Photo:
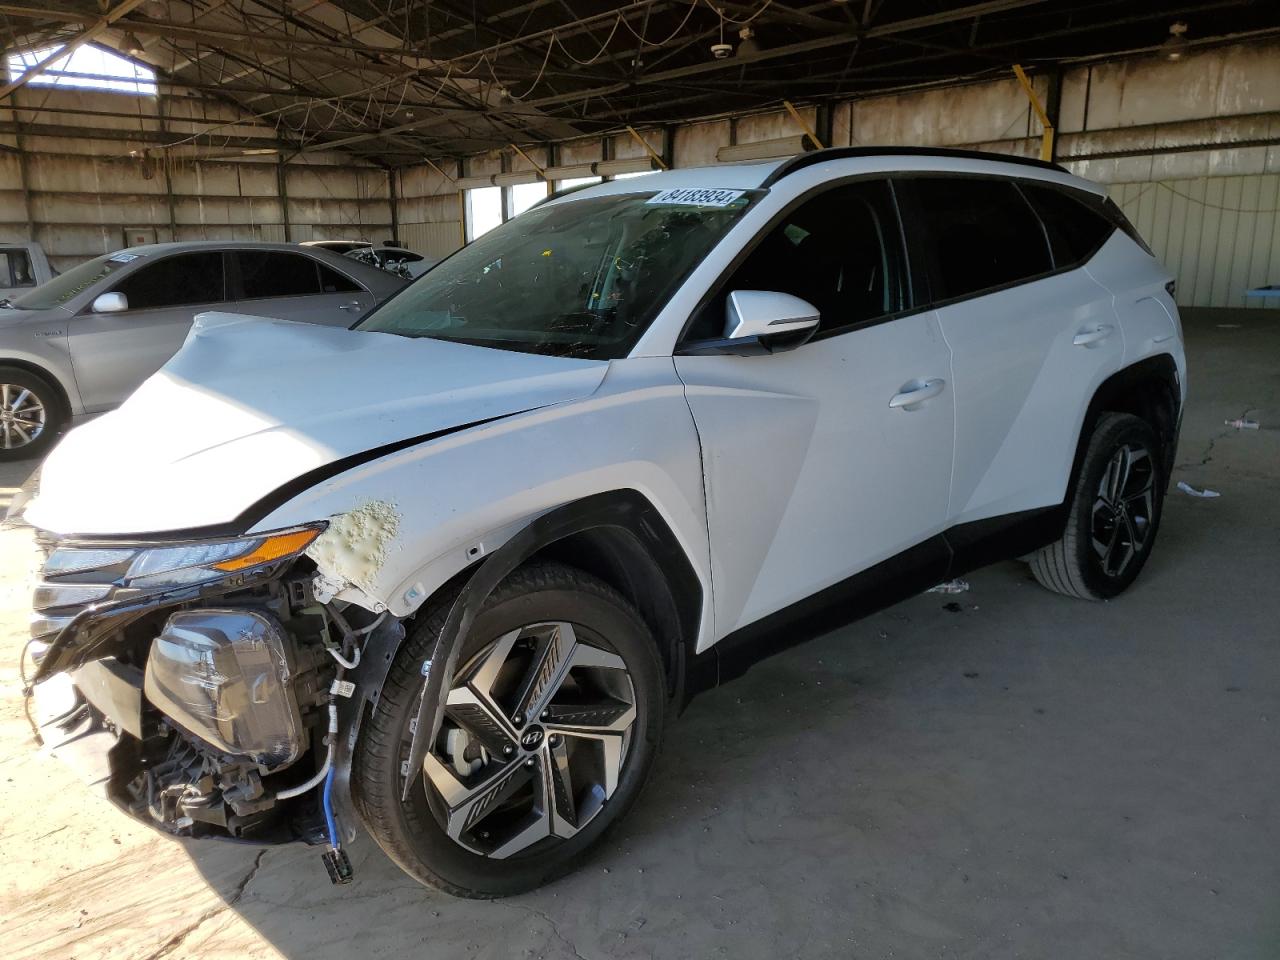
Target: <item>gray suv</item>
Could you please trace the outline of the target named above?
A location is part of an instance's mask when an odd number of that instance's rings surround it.
[[[138,246],[93,259],[14,299],[0,301],[0,461],[42,455],[73,416],[100,412],[117,406],[179,349],[197,313],[223,309],[239,313],[346,327],[404,285],[403,279],[321,249],[271,243],[201,241]]]

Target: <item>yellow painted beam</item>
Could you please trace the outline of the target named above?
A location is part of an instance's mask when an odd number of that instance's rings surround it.
[[[546,179],[545,169],[538,164],[521,148],[516,143],[511,143],[510,147],[528,162],[538,174],[541,178]]]
[[[627,124],[626,129],[637,142],[639,142],[649,155],[652,160],[663,170],[667,170],[669,168],[662,158],[640,134],[631,126]]]
[[[816,148],[821,149],[826,148],[792,103],[788,100],[784,100],[783,104],[792,117],[800,127],[804,134],[812,141]]]
[[[1041,123],[1043,130],[1040,159],[1044,161],[1052,161],[1055,129],[1040,101],[1029,78],[1020,64],[1014,64],[1012,69],[1020,83]]]

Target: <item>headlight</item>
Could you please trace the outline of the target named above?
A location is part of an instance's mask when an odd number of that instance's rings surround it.
[[[38,638],[59,632],[85,605],[117,598],[122,589],[128,595],[145,594],[172,588],[210,584],[242,572],[251,572],[267,565],[298,556],[327,526],[323,523],[232,539],[128,545],[104,544],[57,545],[49,554],[44,564],[42,581],[36,586],[33,603],[36,614],[31,623],[31,635]]]
[[[144,684],[146,698],[178,726],[224,753],[248,757],[270,772],[296,761],[306,747],[306,738],[293,692],[290,646],[282,628],[275,619],[251,610],[212,609],[174,613],[149,651]]]
[[[152,546],[140,545],[127,547],[78,545],[57,546],[44,563],[44,575],[47,580],[81,583],[109,583],[115,586],[146,589],[188,585],[220,579],[232,574],[298,555],[323,531],[324,524],[224,540],[175,543]]]
[[[299,554],[320,534],[322,528],[316,527],[279,532],[261,537],[150,548],[142,551],[131,562],[126,577],[126,585],[132,587],[178,586],[220,579],[231,573],[249,569]]]

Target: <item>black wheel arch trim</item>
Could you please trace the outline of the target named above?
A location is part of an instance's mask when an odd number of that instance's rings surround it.
[[[1078,479],[1093,428],[1105,412],[1132,413],[1149,422],[1156,432],[1161,444],[1160,454],[1164,485],[1167,492],[1174,464],[1182,419],[1182,400],[1179,371],[1172,355],[1165,353],[1144,358],[1120,370],[1103,381],[1095,391],[1082,421],[1068,486],[1068,496]]]
[[[461,646],[456,639],[465,636],[489,596],[503,580],[525,562],[577,536],[602,533],[633,538],[649,554],[671,589],[676,619],[664,623],[678,632],[673,636],[655,635],[661,645],[670,645],[670,651],[660,651],[668,668],[668,691],[673,702],[681,701],[685,685],[684,668],[696,639],[704,595],[695,570],[662,517],[646,497],[631,488],[598,493],[557,507],[535,518],[490,555],[460,572],[436,594],[455,588],[459,590],[425,667],[407,769],[419,767],[441,721],[441,694],[454,673]],[[369,636],[358,671],[349,675],[359,692],[340,706],[340,729],[345,730],[337,757],[336,792],[341,807],[350,810],[350,767],[364,716],[375,703],[406,634],[399,623],[398,630],[381,627]],[[413,780],[407,779],[404,796]]]

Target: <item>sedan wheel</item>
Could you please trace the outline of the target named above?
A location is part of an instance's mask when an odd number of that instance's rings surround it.
[[[30,445],[40,437],[46,427],[46,411],[43,401],[31,388],[18,384],[0,383],[0,449],[15,450]]]
[[[58,393],[43,377],[26,369],[0,365],[0,461],[9,461],[42,456],[56,439],[67,420],[65,405]]]

